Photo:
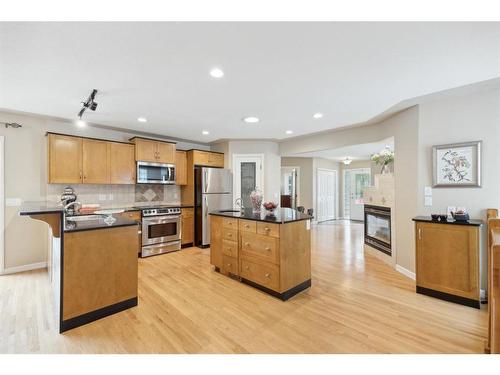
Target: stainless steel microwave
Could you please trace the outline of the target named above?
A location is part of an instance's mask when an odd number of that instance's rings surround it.
[[[137,164],[137,183],[150,184],[175,184],[176,180],[175,165],[173,164],[169,164],[146,162],[139,161]]]

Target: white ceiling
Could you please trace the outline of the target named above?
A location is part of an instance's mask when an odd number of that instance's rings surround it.
[[[0,23],[0,108],[74,119],[82,102],[94,87],[100,91],[96,100],[100,105],[95,113],[86,112],[85,119],[99,124],[206,142],[224,138],[286,138],[285,130],[294,130],[293,136],[346,126],[366,121],[403,100],[500,76],[500,23],[198,23]],[[209,70],[215,66],[223,68],[225,76],[218,80],[209,76]],[[244,124],[241,119],[248,115],[257,116],[263,121],[255,125]],[[325,113],[322,119],[314,120],[311,115],[316,112]],[[147,117],[147,124],[136,122],[139,116]],[[210,130],[210,135],[202,135],[202,130]]]
[[[304,157],[318,157],[337,161],[341,161],[348,157],[353,160],[369,160],[372,155],[379,152],[388,146],[393,150],[394,148],[394,141],[392,137],[378,142],[352,145],[335,149],[325,150],[307,153],[302,153],[293,156]]]

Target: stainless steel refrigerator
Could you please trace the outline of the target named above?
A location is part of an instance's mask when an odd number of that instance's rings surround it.
[[[201,247],[206,247],[210,245],[210,226],[209,213],[218,210],[230,210],[233,208],[232,181],[232,175],[231,171],[227,169],[204,167],[195,167],[195,245]]]

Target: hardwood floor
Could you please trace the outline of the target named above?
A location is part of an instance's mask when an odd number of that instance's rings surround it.
[[[311,353],[482,353],[487,331],[486,309],[478,310],[415,294],[413,281],[398,273],[377,259],[362,253],[362,225],[330,222],[312,227],[312,288],[284,302],[214,272],[209,264],[209,251],[196,248],[139,260],[139,306],[67,332],[61,335],[57,333],[54,308],[47,283],[47,274],[42,270],[0,277],[0,353]]]

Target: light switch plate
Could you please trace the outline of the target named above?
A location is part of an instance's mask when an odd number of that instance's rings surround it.
[[[113,194],[109,194],[108,196],[108,200],[113,200],[114,198]]]
[[[432,197],[428,196],[426,196],[424,200],[424,206],[432,206]]]
[[[432,196],[432,187],[430,186],[425,186],[424,189],[424,196]]]
[[[99,201],[105,201],[106,199],[106,194],[99,194],[99,198],[98,196]]]

